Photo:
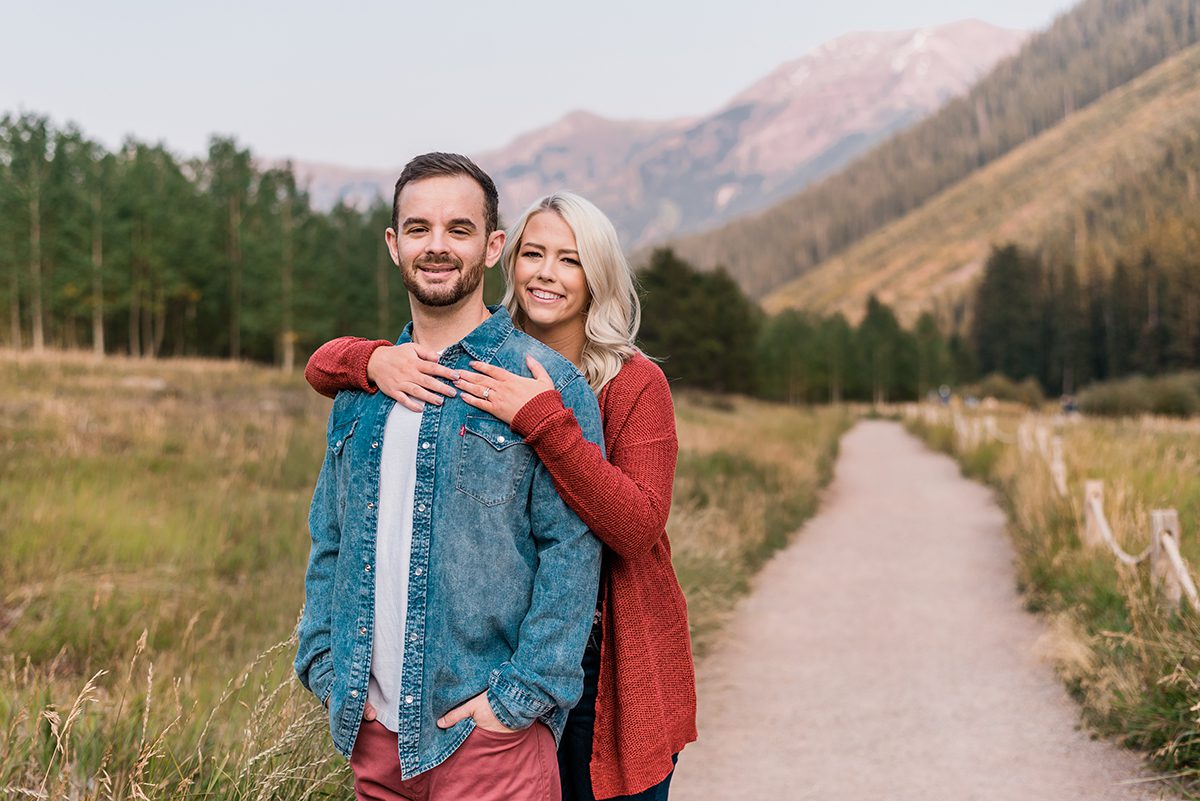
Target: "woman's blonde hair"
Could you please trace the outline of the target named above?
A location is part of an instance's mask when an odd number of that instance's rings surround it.
[[[552,212],[560,216],[572,230],[591,300],[585,311],[585,339],[581,369],[593,390],[598,393],[619,371],[625,362],[636,350],[634,342],[640,323],[640,306],[633,273],[622,251],[616,231],[607,216],[588,200],[569,192],[556,192],[535,201],[522,215],[508,233],[506,246],[501,261],[507,287],[503,302],[517,326],[524,327],[527,319],[516,298],[515,267],[527,221],[539,213]]]

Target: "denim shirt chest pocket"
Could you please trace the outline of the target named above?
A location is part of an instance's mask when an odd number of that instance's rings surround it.
[[[468,415],[462,427],[456,476],[456,489],[487,506],[497,506],[513,501],[533,461],[533,451],[511,428],[498,419],[489,415]]]
[[[329,450],[335,461],[337,496],[339,511],[344,512],[346,506],[349,489],[350,471],[348,463],[348,449],[350,445],[359,421],[358,416],[345,421],[340,421],[329,433],[327,443]]]

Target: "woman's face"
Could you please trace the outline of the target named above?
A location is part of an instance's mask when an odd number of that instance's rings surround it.
[[[536,213],[527,221],[517,252],[514,274],[515,296],[527,319],[527,333],[565,334],[576,327],[582,333],[585,322],[584,313],[591,299],[573,231],[560,215],[550,210]]]

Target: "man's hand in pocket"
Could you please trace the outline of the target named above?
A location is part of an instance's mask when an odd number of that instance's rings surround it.
[[[449,712],[436,722],[439,727],[444,729],[449,728],[461,721],[470,718],[474,719],[476,726],[487,731],[502,733],[513,733],[518,730],[507,728],[497,719],[487,699],[486,691],[476,696]]]

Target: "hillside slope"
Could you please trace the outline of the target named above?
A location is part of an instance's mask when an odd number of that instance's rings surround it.
[[[901,319],[911,322],[922,309],[934,307],[946,311],[979,274],[992,244],[1011,240],[1029,246],[1053,243],[1059,248],[1079,246],[1096,247],[1086,221],[1124,192],[1121,187],[1144,182],[1145,177],[1163,169],[1166,154],[1200,136],[1200,47],[1192,47],[941,194],[922,207],[882,229],[770,295],[763,303],[770,312],[796,307],[828,312],[841,311],[856,320],[870,293],[893,305]],[[1196,174],[1183,172],[1175,185],[1195,194]]]
[[[1016,57],[1004,61],[964,97],[953,101],[921,123],[889,140],[835,175],[756,216],[736,220],[716,230],[674,242],[681,256],[703,268],[723,265],[750,293],[761,297],[916,208],[946,188],[1054,126],[1068,116],[1198,41],[1200,0],[1086,0],[1031,40]]]

